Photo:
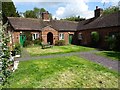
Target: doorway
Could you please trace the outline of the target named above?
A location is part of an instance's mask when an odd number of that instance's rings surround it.
[[[73,34],[69,34],[69,44],[72,44],[73,38]]]
[[[53,35],[50,31],[47,35],[47,42],[50,43],[51,46],[53,43]]]

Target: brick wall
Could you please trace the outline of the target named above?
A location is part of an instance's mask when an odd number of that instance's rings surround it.
[[[61,33],[65,34],[64,35],[65,44],[69,44],[69,34],[73,34],[74,36],[74,32],[59,32],[59,35]]]
[[[42,15],[43,22],[44,21],[50,21],[50,16],[48,10],[47,12],[43,12]]]
[[[16,43],[20,41],[20,33],[21,31],[14,31],[12,34],[13,43]],[[40,35],[38,36],[41,37],[41,32],[39,31],[33,31],[35,32],[31,31],[33,32],[29,31],[22,31],[23,32],[30,32],[32,34],[36,33]]]
[[[48,26],[44,28],[43,29],[41,33],[42,37],[44,43],[47,43],[47,35],[50,31],[53,35],[53,44],[55,44],[55,41],[58,40],[58,31]]]
[[[108,36],[110,32],[112,33],[112,32],[120,32],[120,27],[102,28],[101,29],[81,30],[81,31],[77,32],[77,34],[76,35],[78,35],[78,33],[82,33],[82,36],[83,37],[82,40],[78,40],[79,42],[78,43],[82,45],[86,45],[89,46],[91,44],[91,32],[96,31],[99,33],[100,36],[100,42],[99,42],[99,46],[98,47],[100,47],[100,48],[106,48],[107,47],[107,44],[105,40],[105,37]],[[77,36],[76,37],[77,37]]]

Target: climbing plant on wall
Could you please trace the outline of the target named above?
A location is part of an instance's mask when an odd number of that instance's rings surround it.
[[[99,33],[95,31],[94,31],[92,32],[91,33],[91,40],[92,38],[91,42],[92,40],[92,45],[93,47],[97,47],[100,37],[99,38]]]
[[[9,40],[9,36],[7,32],[6,33],[7,26],[7,22],[4,26],[3,24],[0,29],[1,29],[0,38],[1,36],[0,41],[1,45],[0,48],[1,52],[0,50],[1,54],[0,55],[0,60],[1,68],[0,73],[1,85],[4,85],[8,83],[8,81],[7,81],[9,77],[12,70],[11,70],[10,66],[13,65],[13,62],[10,57],[10,51],[8,46]]]

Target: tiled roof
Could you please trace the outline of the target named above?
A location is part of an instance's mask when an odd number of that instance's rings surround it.
[[[119,21],[120,17],[120,12],[116,12],[118,13],[108,14],[110,15],[104,15],[97,18],[93,18],[83,21],[79,22],[77,30],[84,30],[89,29],[102,28],[107,27],[120,26],[120,19]]]
[[[27,18],[10,17],[8,17],[8,19],[11,24],[15,30],[43,30],[41,29],[47,26],[50,26],[59,31],[73,31],[91,29],[100,28],[109,27],[116,26],[120,26],[120,12],[116,12],[118,13],[108,14],[110,15],[104,15],[97,18],[93,18],[78,22],[71,21],[59,20],[43,21],[39,19]]]
[[[49,25],[53,27],[55,29],[59,31],[76,31],[77,29],[78,22],[69,21],[61,20],[52,20],[49,22],[44,22],[45,27],[46,26]]]
[[[47,26],[52,26],[54,28],[59,31],[76,31],[77,30],[77,26],[78,22],[67,21],[59,20],[44,21],[40,20],[40,19],[26,18],[11,17],[8,17],[8,19],[11,24],[15,30],[43,30],[41,29]]]
[[[40,26],[41,24],[39,19],[27,18],[11,17],[8,17],[8,19],[11,24],[15,30],[41,30],[42,28]]]

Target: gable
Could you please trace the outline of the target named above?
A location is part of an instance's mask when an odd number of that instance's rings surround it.
[[[56,30],[50,25],[48,26],[47,26],[41,29],[43,30],[40,31],[44,32],[42,31],[58,31]]]

